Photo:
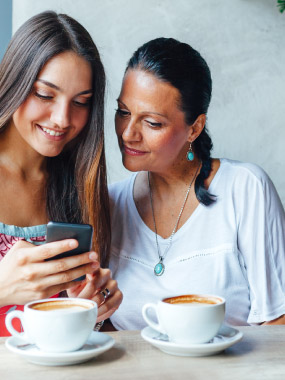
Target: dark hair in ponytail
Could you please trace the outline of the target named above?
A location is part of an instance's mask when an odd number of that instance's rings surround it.
[[[139,48],[133,55],[128,63],[126,70],[131,69],[140,69],[155,75],[158,79],[169,83],[179,91],[181,96],[181,107],[185,115],[185,122],[190,125],[194,123],[198,116],[207,112],[211,97],[212,87],[212,83],[210,71],[208,65],[198,52],[186,43],[182,43],[172,38],[157,38],[146,43]],[[202,163],[202,167],[195,183],[195,191],[198,201],[205,205],[209,205],[214,202],[215,197],[206,190],[204,184],[205,179],[209,176],[211,169],[211,150],[213,145],[206,126],[193,144],[195,153]]]

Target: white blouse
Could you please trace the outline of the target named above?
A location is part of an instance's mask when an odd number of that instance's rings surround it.
[[[225,159],[221,159],[221,164],[208,190],[217,197],[217,201],[210,206],[199,205],[184,225],[174,235],[171,247],[164,261],[166,269],[161,277],[154,276],[154,267],[158,261],[155,233],[144,224],[136,208],[133,197],[133,187],[136,174],[123,181],[110,185],[109,190],[112,221],[112,239],[110,268],[124,296],[122,304],[110,319],[116,329],[141,329],[146,326],[141,313],[142,306],[148,302],[155,302],[164,297],[182,294],[211,294],[223,296],[226,300],[226,313],[225,322],[234,325],[254,324],[275,319],[285,313],[285,213],[277,193],[270,179],[262,169],[255,165]],[[169,240],[158,236],[158,242],[163,253]]]

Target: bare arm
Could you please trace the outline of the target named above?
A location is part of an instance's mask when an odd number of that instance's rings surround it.
[[[278,318],[271,321],[265,322],[261,324],[263,325],[285,325],[285,315],[283,315]]]

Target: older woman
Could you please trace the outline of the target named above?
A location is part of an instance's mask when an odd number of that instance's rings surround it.
[[[110,186],[112,225],[111,267],[114,278],[118,281],[124,295],[122,306],[110,319],[116,329],[137,329],[145,326],[141,313],[142,304],[171,295],[195,293],[217,294],[226,297],[226,322],[235,325],[271,323],[285,323],[285,215],[280,200],[272,183],[263,170],[256,165],[224,159],[215,159],[211,157],[212,142],[205,126],[207,112],[211,96],[211,80],[210,71],[205,61],[198,52],[188,45],[172,39],[158,38],[145,44],[137,50],[129,61],[124,77],[116,114],[116,129],[124,166],[135,173],[128,179]]]

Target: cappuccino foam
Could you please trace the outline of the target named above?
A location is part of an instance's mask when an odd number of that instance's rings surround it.
[[[41,302],[33,304],[29,307],[35,310],[46,311],[54,311],[58,310],[71,311],[79,311],[91,309],[94,306],[90,303],[86,302],[81,302],[61,301],[49,301],[45,302]]]
[[[163,302],[169,303],[172,304],[184,304],[199,305],[203,304],[212,305],[217,304],[222,302],[222,300],[216,297],[207,296],[191,295],[181,295],[183,296],[172,297],[164,299]]]

